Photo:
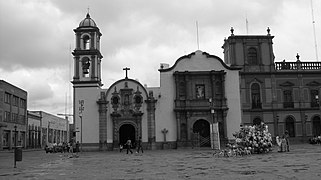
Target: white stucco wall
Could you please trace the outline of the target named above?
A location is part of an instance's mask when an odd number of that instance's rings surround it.
[[[82,87],[80,88],[75,88],[74,91],[74,107],[75,115],[74,120],[75,126],[75,130],[80,132],[76,132],[76,141],[77,141],[81,142],[81,135],[82,133],[82,142],[84,143],[99,143],[99,116],[97,100],[99,99],[101,89],[97,87]],[[82,128],[83,132],[81,133],[81,123],[79,115],[79,106],[80,108],[79,100],[84,100],[84,109],[82,119]]]

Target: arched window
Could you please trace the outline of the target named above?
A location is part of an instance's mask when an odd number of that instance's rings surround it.
[[[86,58],[83,58],[81,62],[82,62],[83,77],[89,77],[90,67],[90,62],[89,58],[85,57]]]
[[[314,136],[320,136],[321,134],[321,120],[319,116],[315,116],[312,121],[312,126],[313,130],[312,128],[313,132],[312,131],[313,135]]]
[[[90,49],[90,37],[88,35],[84,35],[86,36],[83,36],[83,49],[88,50]]]
[[[262,108],[261,104],[260,93],[260,87],[258,83],[253,83],[251,86],[251,91],[252,105],[252,109],[260,109]]]
[[[248,58],[248,64],[253,65],[257,65],[258,63],[257,56],[257,52],[256,48],[252,47],[248,49],[247,60]]]
[[[290,137],[295,137],[295,123],[294,119],[290,116],[288,118],[287,116],[285,123],[286,121],[286,129],[288,132]]]
[[[256,117],[253,121],[253,125],[260,125],[262,121],[259,117]]]

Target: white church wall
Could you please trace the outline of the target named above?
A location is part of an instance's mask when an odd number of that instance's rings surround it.
[[[168,131],[166,135],[166,140],[169,141],[176,141],[177,139],[177,128],[175,112],[173,111],[174,107],[175,91],[175,84],[172,72],[170,71],[168,72],[162,72],[160,75],[160,98],[158,99],[156,111],[156,129],[155,127],[156,135],[156,142],[163,142],[164,140],[164,136],[162,132],[162,131],[165,127]]]
[[[101,89],[97,87],[83,87],[79,88],[76,88],[74,94],[75,98],[74,102],[75,114],[75,130],[78,131],[76,135],[76,141],[77,141],[81,142],[81,136],[82,134],[82,143],[99,143],[99,117],[98,106],[97,101],[99,97]],[[84,108],[82,118],[82,129],[81,126],[81,121],[79,115],[79,106],[80,108],[79,100],[84,100]],[[83,132],[81,133],[81,128]]]
[[[227,135],[228,139],[234,139],[233,135],[232,134],[237,131],[239,130],[241,122],[242,114],[241,110],[240,91],[239,86],[240,88],[239,77],[239,73],[240,72],[236,71],[227,70],[225,82],[225,91],[227,99],[228,112],[227,115],[226,119]]]

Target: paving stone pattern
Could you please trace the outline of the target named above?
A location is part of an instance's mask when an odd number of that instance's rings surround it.
[[[126,152],[120,153],[116,151],[108,152],[84,152],[80,154],[78,158],[74,157],[67,153],[46,154],[44,151],[23,151],[23,162],[17,162],[17,168],[13,168],[14,164],[13,159],[13,153],[5,152],[0,152],[0,179],[87,179],[113,179],[117,180],[126,179],[208,179],[286,179],[307,179],[312,180],[317,179],[321,179],[321,145],[300,144],[291,146],[291,152],[279,153],[275,150],[267,154],[263,154],[240,157],[213,157],[211,149],[190,149],[166,150],[144,151],[144,154],[126,154]]]

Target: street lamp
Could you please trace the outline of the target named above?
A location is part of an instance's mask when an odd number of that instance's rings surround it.
[[[16,135],[17,130],[17,126],[16,125],[14,126],[15,132],[14,130],[15,136],[14,134],[15,139],[14,144],[14,168],[16,168],[16,155],[17,151],[16,153],[17,149],[17,144],[16,146],[17,138],[17,133]]]
[[[80,136],[81,136],[80,139],[81,137],[80,144],[80,150],[82,153],[82,112],[79,113],[80,121],[81,124],[80,127],[81,125],[80,129],[81,127],[80,132],[81,133]]]
[[[81,133],[80,135],[81,137],[80,144],[80,150],[82,153],[82,120],[83,114],[82,113],[84,110],[84,100],[79,100],[80,108],[79,106],[79,111],[80,123],[81,123],[80,127],[81,125],[80,129],[81,127],[80,132],[81,130],[80,134]]]
[[[215,145],[215,140],[217,140],[217,148],[220,149],[220,141],[219,136],[218,123],[215,119],[215,111],[213,105],[213,100],[211,97],[209,100],[211,113],[212,117],[212,122],[211,131],[212,129],[211,137],[212,141],[211,146],[212,149],[215,149],[214,143]]]

